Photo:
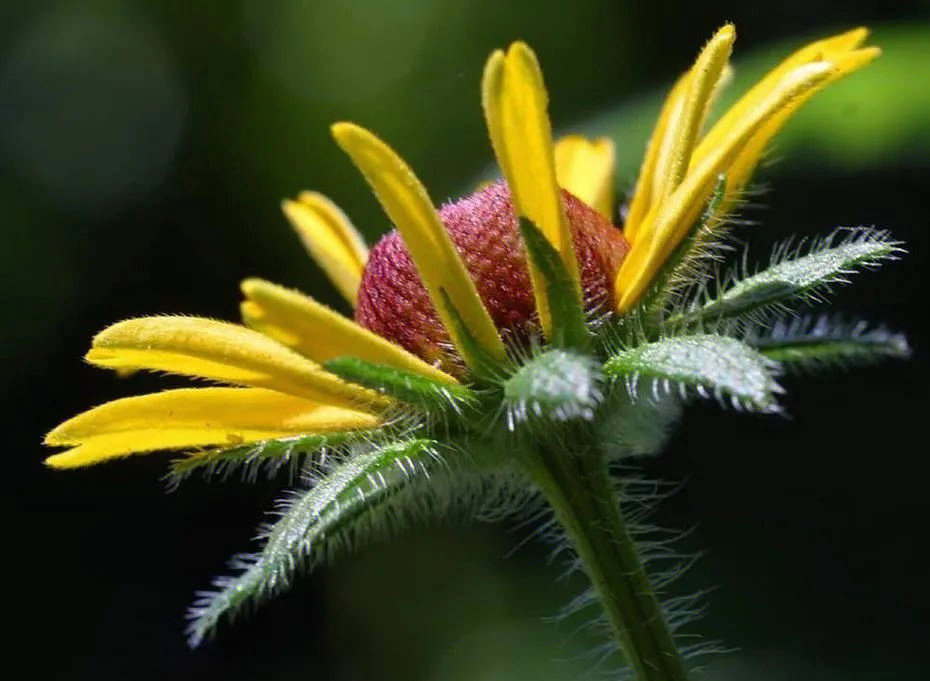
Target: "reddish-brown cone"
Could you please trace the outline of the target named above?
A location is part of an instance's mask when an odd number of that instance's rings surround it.
[[[442,206],[439,214],[476,285],[477,290],[493,321],[509,342],[524,342],[534,329],[535,301],[521,237],[506,182],[499,181],[455,202]],[[448,336],[434,309],[401,236],[392,230],[373,247],[364,271],[358,297],[355,319],[361,325],[430,362],[439,360],[447,370],[455,371],[458,362]],[[613,283],[616,274],[630,247],[620,231],[596,211],[563,189],[562,203],[570,224],[587,308],[591,310],[613,303]]]

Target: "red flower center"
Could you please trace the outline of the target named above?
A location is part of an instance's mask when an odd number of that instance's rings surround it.
[[[439,215],[475,283],[478,293],[507,343],[525,343],[538,328],[535,312],[535,300],[517,220],[506,183],[499,181],[440,209]],[[360,325],[396,343],[429,362],[440,361],[444,369],[457,373],[460,361],[419,277],[416,268],[400,235],[391,230],[371,250],[359,290],[355,319]],[[617,271],[630,248],[621,231],[596,211],[563,189],[561,199],[571,229],[587,310],[594,311],[614,305],[613,284]]]

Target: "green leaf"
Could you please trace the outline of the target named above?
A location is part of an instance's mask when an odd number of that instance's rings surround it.
[[[353,357],[339,357],[324,362],[324,367],[329,371],[347,380],[375,390],[379,392],[428,411],[436,410],[461,412],[463,408],[475,403],[476,395],[466,387],[460,384],[436,381],[421,375],[387,366],[372,363]]]
[[[533,416],[562,421],[579,418],[591,419],[602,398],[601,385],[603,377],[597,362],[589,357],[562,350],[549,350],[529,360],[512,376],[504,384],[504,403],[507,414],[509,428],[513,430],[517,423],[522,422]]]
[[[849,322],[824,315],[816,318],[802,318],[779,322],[768,332],[750,335],[746,340],[767,357],[778,362],[795,371],[809,371],[827,368],[875,363],[887,359],[907,359],[911,354],[911,350],[903,334],[891,332],[881,327],[869,329],[868,324],[862,321]]]
[[[689,336],[674,337],[640,345],[617,353],[604,364],[605,374],[610,378],[623,379],[631,396],[636,396],[641,381],[652,381],[652,395],[658,400],[662,392],[671,392],[673,383],[683,394],[692,391],[706,398],[711,393],[721,401],[726,397],[734,407],[767,412],[779,411],[775,396],[782,391],[773,377],[775,364],[745,343],[732,338],[711,334],[698,334]]]
[[[196,472],[202,472],[208,478],[218,476],[224,479],[239,470],[244,481],[254,482],[263,469],[269,478],[276,475],[285,467],[293,474],[309,456],[323,453],[329,449],[343,446],[354,441],[362,441],[371,436],[372,431],[348,431],[320,434],[313,434],[265,441],[232,448],[207,450],[173,460],[168,473],[165,477],[169,490],[175,490],[181,482]]]
[[[577,283],[565,269],[560,255],[536,226],[526,219],[520,218],[520,230],[529,259],[538,270],[546,283],[546,289],[552,320],[552,331],[549,344],[562,348],[583,350],[590,346],[590,336],[587,329],[581,293]]]
[[[848,277],[859,269],[873,267],[901,253],[900,243],[890,239],[888,232],[863,228],[837,230],[825,238],[813,241],[805,254],[800,256],[800,248],[790,249],[787,244],[775,250],[770,267],[758,273],[735,281],[728,286],[722,285],[723,291],[705,301],[699,308],[672,316],[667,321],[670,326],[681,324],[708,323],[735,317],[745,317],[773,308],[783,308],[794,300],[820,301],[832,285],[848,283]]]
[[[308,489],[295,492],[282,509],[278,520],[260,534],[266,542],[261,553],[235,558],[232,566],[241,571],[236,576],[219,578],[214,581],[215,591],[200,593],[189,613],[188,635],[191,646],[195,647],[213,632],[221,617],[233,618],[246,608],[286,590],[295,574],[302,569],[310,569],[342,549],[353,546],[384,529],[385,524],[398,521],[398,512],[386,511],[385,504],[413,481],[425,477],[443,465],[436,453],[436,441],[417,439],[392,444],[357,454],[336,465]]]

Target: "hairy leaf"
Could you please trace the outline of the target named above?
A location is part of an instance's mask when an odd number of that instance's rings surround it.
[[[253,483],[262,469],[270,478],[285,468],[294,472],[308,456],[324,453],[328,449],[342,446],[350,442],[364,440],[372,435],[371,431],[351,431],[335,433],[314,434],[247,444],[239,447],[202,451],[174,460],[166,477],[168,487],[172,490],[193,473],[203,472],[206,477],[219,476],[224,479],[236,471],[241,470],[242,478]]]
[[[552,323],[550,343],[557,347],[581,350],[587,348],[590,343],[590,338],[587,330],[579,286],[566,270],[560,255],[536,226],[526,219],[520,219],[520,231],[530,260],[545,280]]]
[[[476,398],[473,392],[461,384],[436,381],[418,374],[383,365],[375,364],[353,357],[340,357],[325,361],[324,368],[346,380],[354,382],[428,411],[437,410],[451,410],[459,412],[465,407],[474,402]]]
[[[903,334],[891,332],[881,327],[870,329],[868,323],[863,321],[850,322],[824,315],[819,317],[809,317],[778,322],[769,332],[751,334],[745,339],[767,357],[781,363],[790,369],[800,371],[874,363],[890,358],[905,359],[910,356],[911,350]]]
[[[733,283],[695,309],[673,316],[668,320],[668,324],[711,323],[728,318],[743,317],[774,307],[783,307],[795,300],[817,300],[834,284],[848,283],[847,277],[859,269],[871,267],[893,258],[900,252],[899,243],[891,240],[885,231],[864,228],[838,230],[823,239],[812,242],[804,255],[800,255],[800,248],[791,249],[788,245],[776,249],[769,267],[759,273],[739,279],[735,276],[730,277]]]
[[[562,421],[578,418],[591,419],[602,397],[600,386],[603,377],[597,362],[589,357],[554,348],[529,360],[511,377],[504,383],[504,404],[507,411],[508,425],[512,431],[517,422],[525,421],[530,415]]]
[[[296,492],[283,506],[279,519],[262,533],[265,544],[261,553],[239,557],[232,565],[242,571],[237,576],[220,578],[214,581],[215,591],[200,593],[189,614],[191,620],[188,631],[190,645],[197,646],[213,631],[222,617],[232,618],[246,608],[287,589],[297,571],[315,566],[346,545],[354,545],[377,528],[378,514],[384,502],[413,480],[425,476],[442,464],[436,453],[434,441],[418,439],[393,444],[354,455],[335,466],[308,489]]]
[[[773,377],[775,364],[745,343],[732,338],[711,334],[698,334],[689,336],[674,337],[640,345],[617,353],[603,365],[607,377],[623,379],[631,396],[636,396],[641,381],[652,381],[652,394],[657,400],[663,392],[670,392],[675,384],[681,393],[693,391],[704,397],[713,394],[721,401],[726,398],[735,406],[766,412],[777,411],[776,395],[782,391]]]

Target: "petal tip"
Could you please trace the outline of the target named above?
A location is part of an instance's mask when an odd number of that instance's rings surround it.
[[[42,464],[51,469],[60,470],[62,469],[76,467],[73,463],[69,465],[68,459],[69,460],[68,452],[61,453],[52,455],[44,459]]]
[[[42,443],[46,446],[61,446],[67,444],[66,439],[67,439],[62,430],[62,426],[59,425],[47,433],[43,438]]]
[[[725,41],[732,43],[736,37],[736,33],[735,24],[732,22],[727,22],[716,32],[714,39]]]
[[[254,295],[262,286],[263,280],[256,277],[249,277],[240,281],[240,290],[245,296],[250,297]]]
[[[511,43],[507,52],[509,57],[511,55],[530,56],[535,58],[535,53],[529,45],[524,41],[518,40]]]
[[[346,121],[331,123],[330,130],[332,136],[341,147],[349,140],[360,133],[365,131],[365,129],[354,123]]]

